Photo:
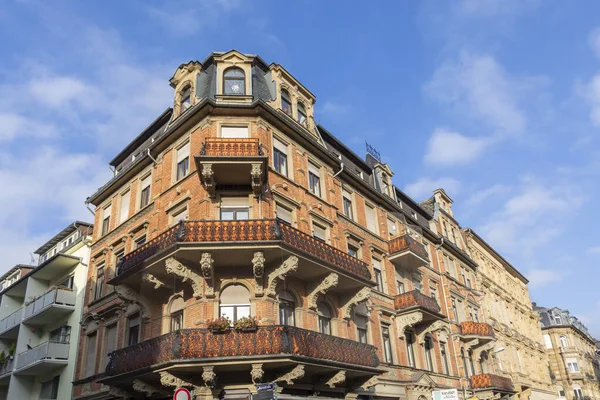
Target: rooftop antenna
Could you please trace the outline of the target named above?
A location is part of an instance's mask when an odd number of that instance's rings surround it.
[[[369,154],[373,157],[379,162],[381,163],[381,159],[380,154],[376,149],[367,142],[365,140],[366,150],[368,154]]]
[[[30,264],[33,265],[35,264],[35,258],[33,254],[34,253],[30,253]]]

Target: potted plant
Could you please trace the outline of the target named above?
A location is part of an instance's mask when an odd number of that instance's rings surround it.
[[[3,366],[6,362],[7,361],[5,352],[4,351],[0,351],[0,366]]]
[[[239,331],[247,332],[252,331],[256,331],[258,325],[257,321],[255,317],[243,317],[239,319],[238,319],[235,324],[235,329]]]
[[[231,320],[226,316],[224,315],[220,317],[219,318],[208,321],[208,329],[210,330],[214,333],[221,333],[229,331],[231,328]]]
[[[12,359],[14,355],[16,348],[16,343],[13,342],[9,347],[8,352],[9,358]]]

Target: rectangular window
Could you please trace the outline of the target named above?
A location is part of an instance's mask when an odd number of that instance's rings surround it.
[[[555,324],[559,324],[558,325],[562,324],[561,316],[559,314],[555,314],[557,315],[554,315],[554,320]]]
[[[249,138],[249,131],[248,126],[221,126],[221,138]]]
[[[108,355],[116,349],[117,337],[117,324],[115,323],[105,328],[104,341],[104,349],[103,353],[104,357],[104,361],[101,365],[104,371],[108,363],[109,359]]]
[[[275,138],[273,139],[274,145],[273,153],[274,155],[274,166],[275,170],[282,174],[286,176],[288,175],[287,148],[287,145]]]
[[[176,178],[177,181],[181,179],[187,175],[189,171],[189,165],[190,145],[189,141],[177,149]]]
[[[100,263],[97,269],[95,285],[94,294],[94,300],[95,300],[99,299],[102,295],[104,282],[104,263]]]
[[[404,284],[402,280],[397,280],[398,294],[402,294],[405,293],[405,289]]]
[[[549,334],[544,334],[543,336],[546,348],[550,348],[554,347],[552,345],[551,339]]]
[[[460,321],[456,301],[453,297],[451,300],[451,304],[454,316],[454,320],[456,321]]]
[[[366,215],[367,228],[372,232],[378,233],[378,229],[377,231],[376,213],[375,208],[367,204],[365,209]]]
[[[102,236],[106,235],[109,231],[110,229],[110,225],[111,209],[112,205],[110,204],[104,208],[102,212]]]
[[[142,247],[146,242],[146,235],[144,235],[135,240],[135,249]]]
[[[573,358],[568,358],[566,359],[568,368],[570,373],[576,373],[580,372],[577,359]]]
[[[438,302],[437,287],[430,285],[430,297],[431,297]]]
[[[59,328],[55,329],[49,333],[49,341],[55,343],[69,344],[70,342],[70,337],[71,327],[67,325],[64,325]]]
[[[139,341],[140,329],[140,320],[139,315],[128,318],[128,323],[127,340],[128,346],[136,345]]]
[[[407,354],[409,366],[415,368],[415,361],[413,343],[414,345],[414,336],[412,332],[407,331],[406,330],[405,335],[407,350]]]
[[[119,220],[119,224],[123,223],[128,218],[129,214],[130,193],[132,193],[128,189],[125,193],[121,194],[120,199],[120,207]]]
[[[384,353],[385,362],[388,363],[392,364],[393,362],[392,351],[390,335],[389,331],[389,327],[382,326],[382,334]]]
[[[358,258],[358,248],[355,247],[351,245],[348,245],[348,254],[353,257]]]
[[[151,176],[152,175],[147,176],[141,180],[140,187],[140,208],[143,208],[149,204],[150,200],[151,177]]]
[[[57,287],[61,287],[71,289],[73,289],[74,285],[74,277],[75,276],[71,275],[56,284]]]
[[[351,219],[353,219],[352,197],[351,193],[345,190],[343,190],[343,211],[345,216]]]
[[[313,237],[324,242],[326,242],[327,238],[326,229],[325,227],[318,224],[313,221]]]
[[[374,258],[373,259],[373,266],[375,281],[377,284],[377,288],[380,292],[384,292],[384,286],[381,261]]]
[[[387,219],[388,229],[389,235],[392,236],[396,235],[397,233],[397,228],[396,223],[392,220],[391,219]]]
[[[357,334],[358,342],[361,343],[365,343],[365,345],[368,341],[367,339],[368,327],[368,319],[366,316],[360,315],[355,315],[355,323],[357,327]]]
[[[424,346],[425,352],[425,357],[427,366],[427,370],[433,372],[434,368],[433,355],[432,355],[434,347],[433,343],[433,339],[429,335],[425,340]]]
[[[175,210],[171,215],[171,225],[175,225],[182,221],[186,221],[188,218],[188,210],[187,205],[186,207]]]
[[[249,220],[249,204],[248,197],[221,197],[221,213],[220,220]]]
[[[583,399],[584,397],[581,389],[579,388],[575,388],[574,391],[574,395],[576,399]]]
[[[183,328],[183,311],[177,311],[171,315],[171,332],[179,330]]]
[[[124,249],[119,249],[121,250],[116,251],[114,256],[115,260],[115,267],[118,266],[122,259],[124,255]]]
[[[46,381],[41,383],[39,399],[49,400],[53,400],[58,398],[59,380],[60,376],[55,376],[52,380]]]
[[[85,376],[88,377],[93,375],[95,371],[96,342],[97,334],[95,332],[87,336],[87,348],[86,359]]]
[[[442,361],[443,373],[447,375],[449,375],[448,359],[447,357],[446,348],[446,344],[442,342],[440,342],[440,350]]]
[[[309,190],[314,194],[321,197],[320,168],[310,162],[308,163],[309,175]]]
[[[276,204],[276,215],[278,219],[290,225],[292,224],[293,220],[293,211],[290,209],[280,204]]]

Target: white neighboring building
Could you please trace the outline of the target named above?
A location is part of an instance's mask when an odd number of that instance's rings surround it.
[[[0,296],[0,363],[3,351],[7,359],[0,366],[0,399],[70,399],[72,395],[72,383],[76,361],[80,323],[84,301],[87,272],[90,254],[90,243],[93,224],[76,221],[68,226],[34,252],[39,256],[39,265],[32,270],[25,271],[28,266],[17,266],[7,273],[5,277],[13,279],[12,284],[1,289]],[[13,280],[14,271],[19,267],[19,279]],[[12,345],[15,351],[9,351]]]

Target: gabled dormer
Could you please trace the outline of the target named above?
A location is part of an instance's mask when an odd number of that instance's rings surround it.
[[[272,63],[270,66],[272,80],[275,84],[277,92],[277,99],[270,104],[275,108],[280,110],[305,128],[312,134],[314,134],[315,123],[314,122],[314,106],[316,99],[314,95],[288,72],[281,65]]]
[[[444,211],[449,215],[454,218],[451,206],[453,205],[453,201],[447,194],[443,188],[438,188],[434,192],[435,203]]]
[[[216,100],[227,102],[251,102],[253,99],[252,68],[254,60],[256,56],[246,55],[235,50],[232,50],[225,53],[214,55],[213,59],[216,69]]]
[[[197,61],[191,61],[186,64],[181,64],[177,69],[170,81],[170,85],[174,88],[174,116],[177,117],[183,114],[188,109],[198,102],[199,99],[197,95],[197,84],[199,75],[202,70],[202,64]]]

